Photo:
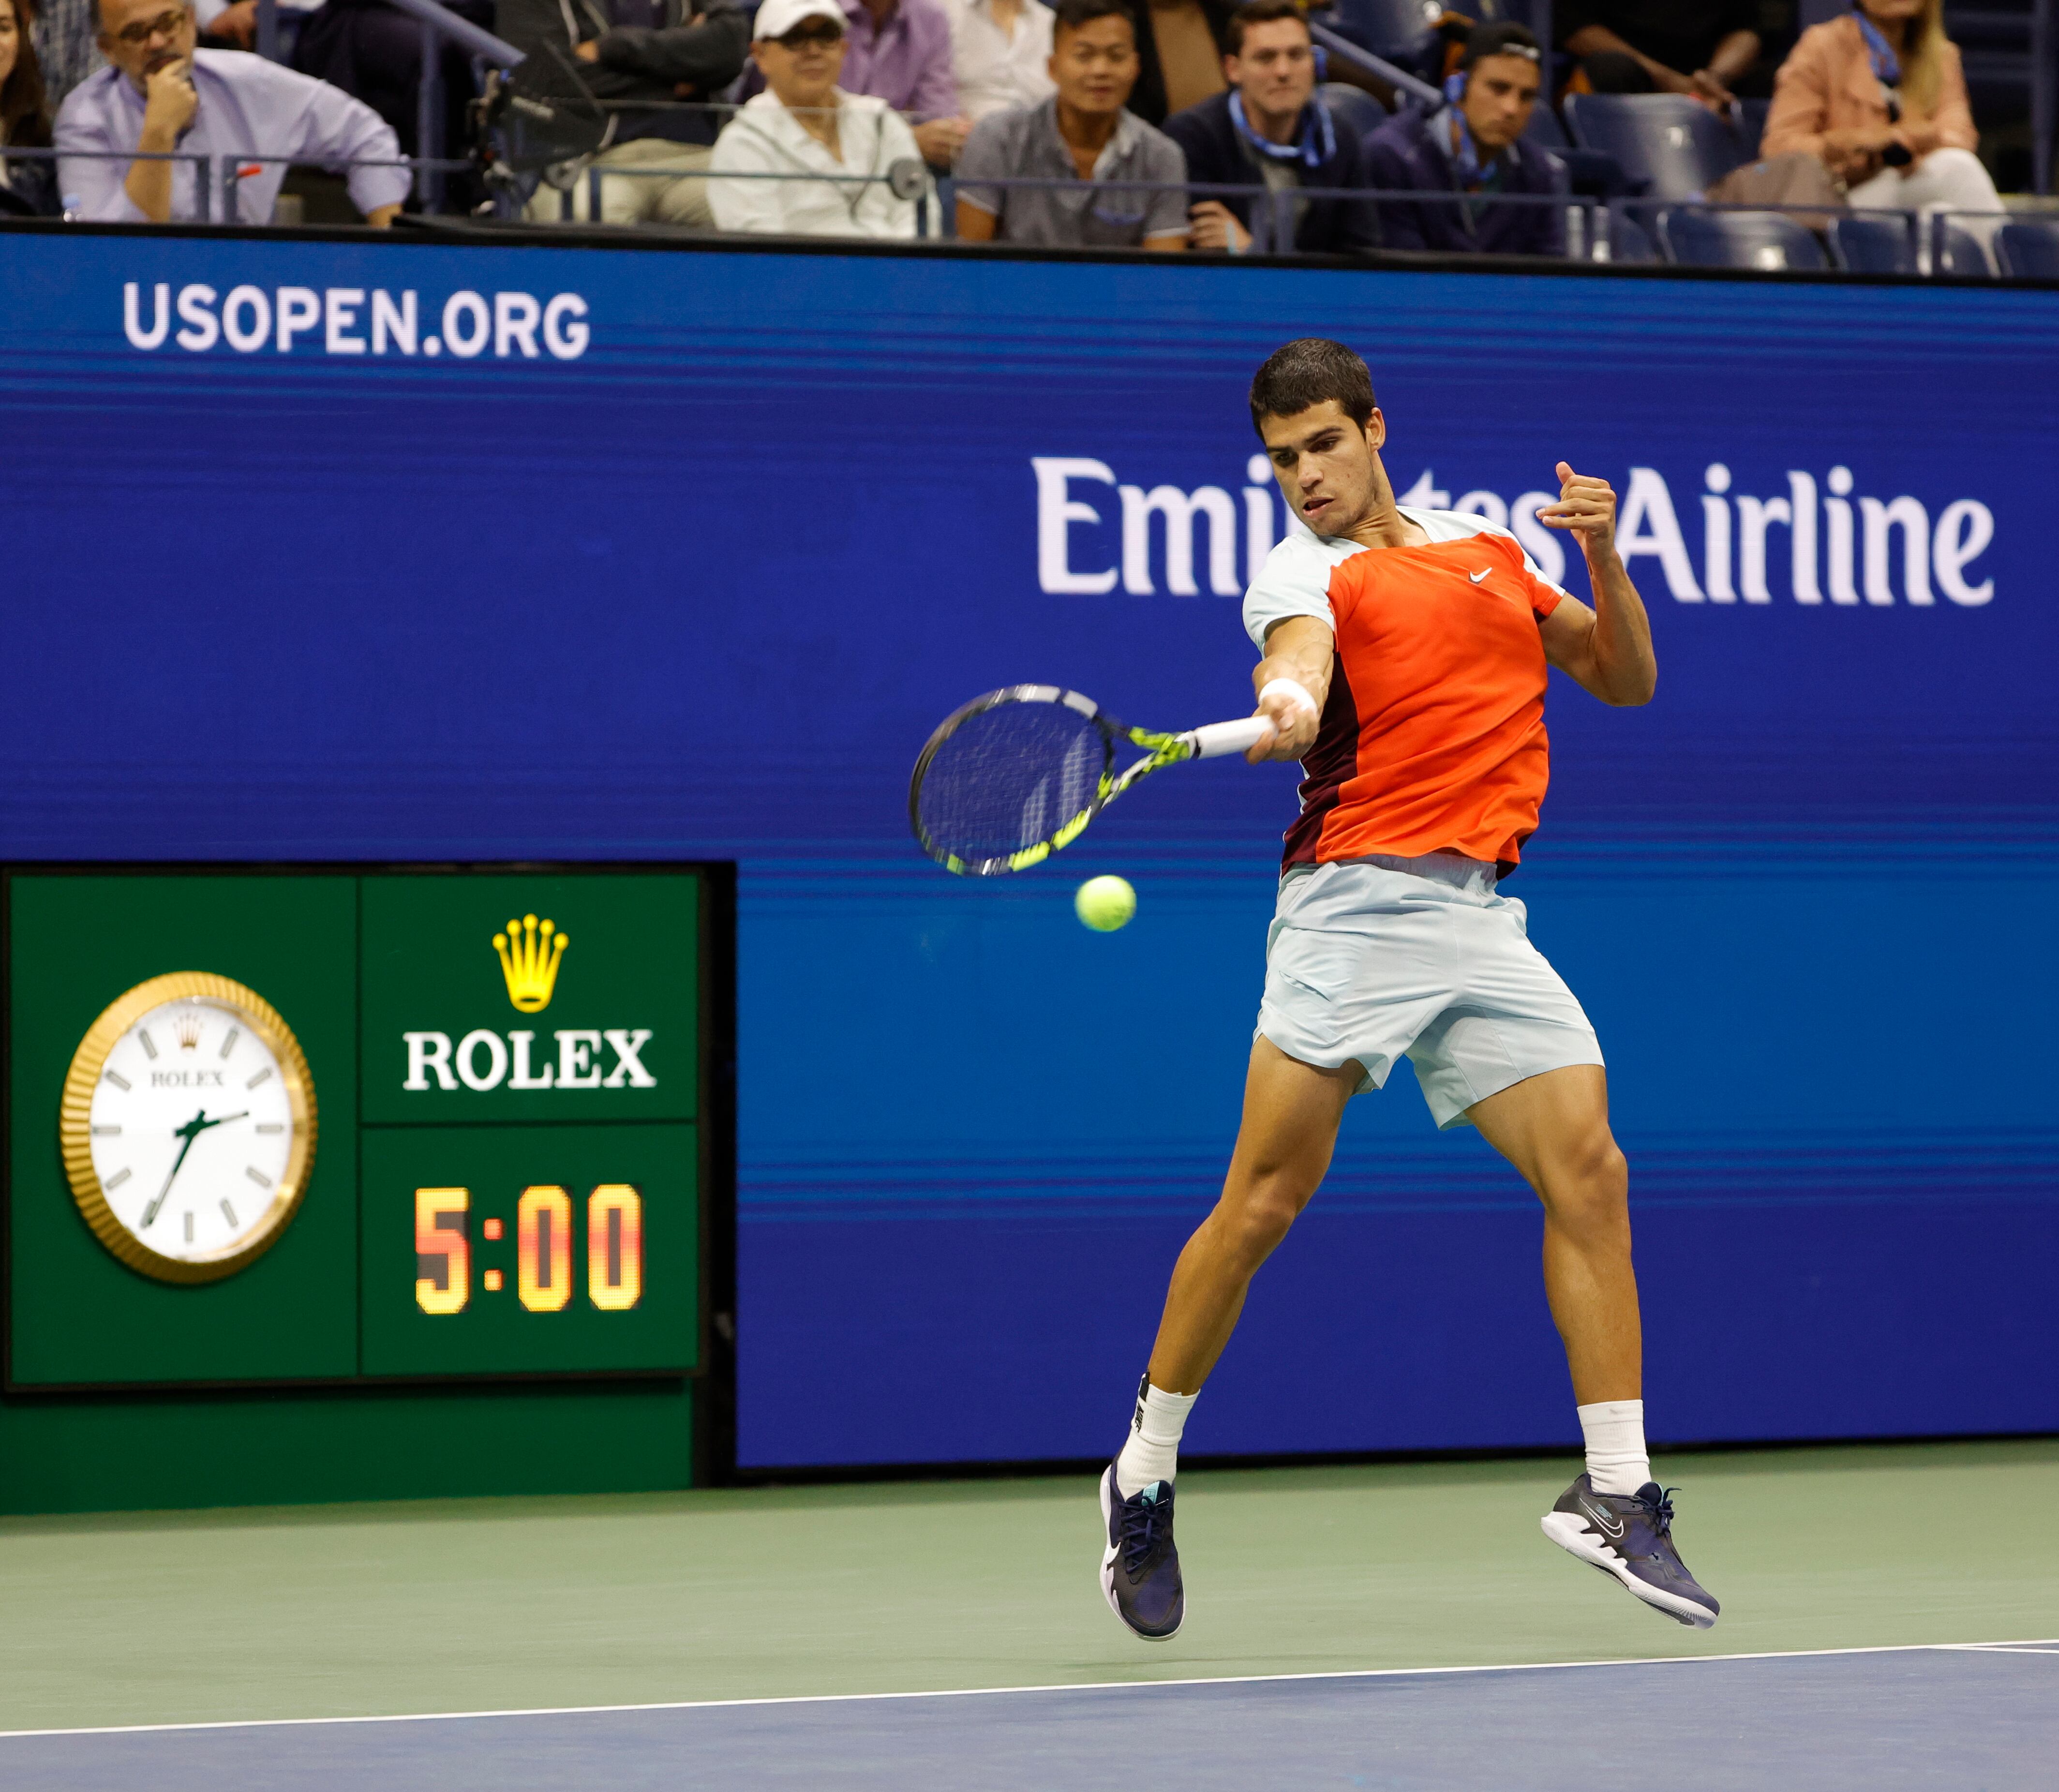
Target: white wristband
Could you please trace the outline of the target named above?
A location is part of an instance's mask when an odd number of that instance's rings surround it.
[[[1258,700],[1261,707],[1276,693],[1288,695],[1300,707],[1304,707],[1311,715],[1317,714],[1317,707],[1310,692],[1297,681],[1285,678],[1276,678],[1268,681],[1259,691]]]

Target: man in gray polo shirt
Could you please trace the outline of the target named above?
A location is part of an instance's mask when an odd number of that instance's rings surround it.
[[[1141,247],[1155,251],[1183,251],[1189,245],[1185,154],[1174,141],[1125,109],[1139,70],[1132,13],[1125,0],[1057,0],[1049,69],[1057,93],[1042,104],[992,113],[974,129],[957,164],[956,234],[962,240],[1056,247]],[[1002,187],[981,184],[1009,178],[1053,181],[1050,187]],[[1121,186],[1125,182],[1160,183],[1161,192]]]

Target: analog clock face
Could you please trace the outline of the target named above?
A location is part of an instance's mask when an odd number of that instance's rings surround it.
[[[221,978],[184,973],[138,986],[105,1013],[75,1058],[64,1105],[66,1157],[75,1195],[101,1240],[131,1266],[170,1280],[209,1280],[244,1265],[269,1244],[292,1217],[305,1185],[313,1128],[313,1100],[304,1057],[281,1019],[259,997]]]

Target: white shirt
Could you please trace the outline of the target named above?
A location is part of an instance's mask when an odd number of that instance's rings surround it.
[[[835,90],[839,161],[770,91],[756,94],[726,125],[716,141],[709,166],[708,198],[717,225],[721,230],[812,236],[910,237],[916,233],[915,203],[896,198],[882,178],[862,185],[795,178],[722,181],[722,173],[787,175],[883,176],[894,162],[911,158],[921,166],[920,153],[908,125],[881,99]]]
[[[1010,39],[995,20],[991,0],[941,0],[950,24],[954,70],[962,111],[975,123],[997,110],[1039,104],[1056,91],[1046,69],[1053,49],[1054,12],[1041,0],[1022,0]]]
[[[339,171],[348,160],[397,161],[400,153],[393,131],[368,106],[333,86],[247,53],[201,50],[194,54],[192,76],[199,101],[193,121],[175,145],[178,154],[208,156],[210,210],[202,214],[197,189],[198,170],[192,162],[173,162],[172,220],[268,223],[289,165],[282,161],[253,163],[238,182],[235,220],[224,219],[221,185],[221,157],[280,156]],[[68,210],[88,221],[149,221],[124,189],[130,165],[119,159],[79,159],[82,151],[133,152],[141,138],[145,106],[145,97],[125,74],[107,66],[90,75],[67,96],[54,122],[60,189]],[[349,169],[347,180],[352,200],[364,213],[405,200],[412,180],[404,167]]]
[[[1368,549],[1356,540],[1319,536],[1296,518],[1292,521],[1288,535],[1272,548],[1244,599],[1242,618],[1248,635],[1263,653],[1267,631],[1276,623],[1292,616],[1310,616],[1335,629],[1335,615],[1328,595],[1330,576],[1336,567]],[[1512,538],[1511,532],[1474,514],[1396,506],[1400,515],[1423,528],[1432,543],[1460,540],[1484,532]],[[1541,584],[1566,595],[1525,551],[1523,560],[1529,571]]]

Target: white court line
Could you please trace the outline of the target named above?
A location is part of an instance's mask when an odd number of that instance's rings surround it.
[[[1872,1646],[1833,1649],[1758,1651],[1692,1656],[1626,1658],[1538,1663],[1444,1666],[986,1687],[934,1689],[836,1694],[803,1694],[555,1707],[508,1708],[455,1711],[0,1730],[0,1739],[392,1723],[438,1722],[502,1718],[594,1715],[737,1708],[1265,1684],[1353,1679],[1511,1673],[1577,1669],[1842,1657],[1878,1654],[1954,1651],[2059,1653],[2059,1647],[2043,1647],[2051,1639],[2019,1642]]]

